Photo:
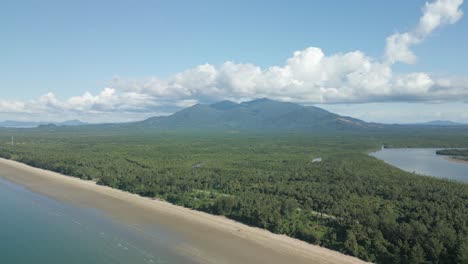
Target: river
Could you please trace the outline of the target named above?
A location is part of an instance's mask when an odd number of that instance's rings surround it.
[[[380,159],[387,163],[406,171],[410,172],[414,172],[418,174],[440,178],[445,178],[468,183],[468,165],[464,163],[461,163],[448,160],[449,156],[437,155],[436,152],[437,148],[382,148],[381,150],[371,153],[370,155]]]

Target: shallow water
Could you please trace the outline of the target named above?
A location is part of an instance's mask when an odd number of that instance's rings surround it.
[[[75,264],[90,263],[193,263],[188,259],[175,253],[170,250],[171,245],[177,243],[178,238],[158,228],[137,227],[116,223],[95,209],[81,208],[57,201],[42,195],[32,192],[25,188],[0,178],[0,263],[66,263]]]
[[[369,154],[380,159],[387,163],[406,171],[439,178],[445,178],[468,183],[468,165],[464,163],[461,163],[448,160],[448,156],[438,155],[436,153],[437,148],[384,148],[376,152]]]

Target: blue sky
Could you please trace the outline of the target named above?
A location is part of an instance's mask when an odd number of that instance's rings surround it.
[[[265,96],[280,100],[309,104],[319,104],[325,108],[349,115],[382,108],[394,111],[394,115],[359,115],[364,119],[383,122],[411,122],[435,119],[439,116],[467,123],[468,60],[462,59],[468,56],[468,21],[460,15],[464,8],[459,0],[437,0],[433,7],[425,11],[425,1],[160,1],[3,1],[0,11],[0,89],[0,119],[47,119],[78,118],[94,122],[105,120],[135,120],[158,114],[166,114],[193,103],[207,103],[222,99],[239,101]],[[410,32],[411,43],[407,45],[417,60],[402,56],[391,59],[386,54],[386,40],[389,36]],[[375,74],[386,79],[364,89],[349,76],[363,71],[375,80]],[[439,24],[425,32],[428,24],[421,24],[420,19],[424,12],[442,16]],[[426,116],[398,113],[398,105],[403,104],[426,111]],[[326,72],[318,72],[306,65],[317,57],[323,58]],[[296,70],[289,72],[287,59],[299,59]],[[282,68],[280,76],[291,74],[289,79],[279,78],[277,71],[268,71],[270,66]],[[456,7],[447,13],[443,13],[447,6]],[[189,76],[176,76],[189,70]],[[238,83],[246,78],[252,82]],[[131,97],[131,103],[121,101]],[[447,113],[440,113],[448,107]],[[201,69],[200,65],[210,65]]]

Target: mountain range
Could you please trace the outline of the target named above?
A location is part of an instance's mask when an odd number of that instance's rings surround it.
[[[212,104],[198,104],[188,107],[168,116],[159,116],[136,122],[124,123],[96,124],[92,125],[76,120],[55,123],[45,122],[28,122],[8,121],[0,122],[0,127],[39,127],[45,129],[81,129],[96,129],[105,131],[110,130],[143,130],[166,131],[227,131],[236,132],[244,131],[265,133],[286,132],[316,132],[320,133],[341,132],[379,131],[393,129],[399,130],[418,129],[447,129],[451,127],[467,127],[466,125],[447,121],[434,121],[425,123],[398,125],[391,125],[367,122],[352,117],[339,115],[314,106],[305,106],[288,102],[282,102],[263,98],[240,103],[229,101],[223,101]]]
[[[414,123],[409,125],[414,125],[431,126],[468,126],[468,124],[460,123],[455,122],[447,120],[433,120],[435,121],[431,121],[422,123]]]

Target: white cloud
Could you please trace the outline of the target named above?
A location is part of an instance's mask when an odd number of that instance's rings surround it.
[[[18,101],[14,101],[0,100],[0,111],[6,113],[17,113],[25,110],[25,104],[22,102]]]
[[[264,69],[252,64],[240,64],[229,61],[217,66],[205,64],[175,75],[165,80],[159,80],[155,82],[155,78],[136,81],[117,79],[109,85],[120,91],[132,91],[145,94],[156,100],[169,100],[173,101],[186,100],[196,100],[204,102],[210,102],[223,99],[231,99],[237,101],[261,97],[268,97],[274,99],[298,102],[313,103],[356,103],[372,101],[388,101],[393,100],[410,101],[414,100],[418,101],[459,100],[468,97],[468,79],[441,78],[435,77],[428,73],[420,72],[394,75],[390,65],[372,58],[359,51],[335,54],[328,56],[320,49],[316,47],[311,47],[300,51],[296,51],[286,62],[284,66],[275,66]]]
[[[411,46],[420,42],[421,40],[409,33],[405,33],[402,34],[398,33],[390,36],[387,39],[385,50],[386,61],[392,64],[398,62],[402,62],[408,64],[414,64],[417,58],[410,49],[410,45]]]
[[[433,86],[434,82],[427,73],[412,73],[406,75],[400,76],[396,78],[394,91],[400,94],[405,95],[422,95],[427,94],[429,88]]]
[[[423,9],[423,14],[414,30],[388,36],[383,60],[370,57],[360,51],[354,51],[327,55],[319,47],[311,47],[295,52],[281,65],[262,68],[253,64],[228,61],[220,65],[203,64],[163,79],[156,77],[134,80],[117,77],[110,82],[107,88],[94,95],[89,92],[63,100],[58,99],[54,94],[49,93],[36,100],[25,102],[0,100],[0,113],[8,113],[47,114],[52,116],[69,115],[92,117],[145,117],[152,114],[166,113],[201,102],[206,103],[224,99],[239,101],[262,97],[267,97],[279,100],[306,103],[353,103],[403,101],[427,101],[434,102],[463,101],[468,102],[468,78],[442,77],[422,72],[412,72],[404,74],[393,74],[392,65],[396,62],[414,63],[417,59],[410,47],[422,41],[438,27],[456,22],[464,15],[460,9],[463,0],[438,0],[431,3],[426,3]]]
[[[423,9],[423,14],[420,18],[417,26],[413,31],[402,33],[397,33],[388,37],[385,49],[385,58],[387,62],[392,64],[397,62],[401,62],[409,64],[415,63],[417,58],[411,50],[411,46],[412,46],[421,42],[426,38],[437,28],[447,24],[454,24],[464,15],[460,8],[463,3],[463,0],[438,0],[431,3],[426,3]]]
[[[454,24],[463,16],[463,12],[460,10],[460,6],[463,4],[463,0],[440,0],[430,3],[426,3],[423,9],[423,15],[420,19],[417,29],[417,33],[423,36],[427,36],[429,34],[435,29],[440,26],[446,24]]]

